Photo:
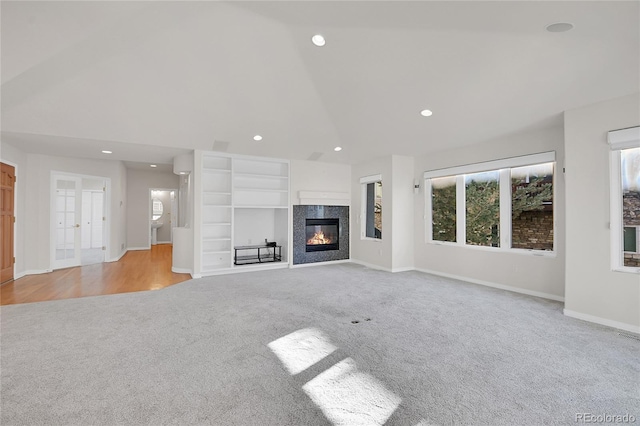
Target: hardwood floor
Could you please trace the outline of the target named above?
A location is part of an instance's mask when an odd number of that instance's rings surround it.
[[[64,269],[45,274],[28,276],[3,284],[0,288],[0,305],[35,302],[101,295],[139,291],[156,290],[191,279],[190,274],[178,274],[171,272],[172,245],[168,244],[153,245],[151,250],[128,251],[119,262],[103,263],[87,266]]]

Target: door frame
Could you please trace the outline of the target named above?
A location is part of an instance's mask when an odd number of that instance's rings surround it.
[[[148,228],[148,236],[147,241],[149,241],[149,250],[152,246],[151,241],[152,203],[153,195],[153,191],[163,191],[174,192],[174,202],[176,202],[178,195],[178,189],[172,188],[159,188],[153,187],[155,188],[149,188],[149,193],[148,212],[147,216],[149,225]],[[170,208],[169,210],[171,214],[171,228],[170,232],[171,244],[173,244],[173,226],[174,220],[173,213]]]
[[[103,176],[99,176],[65,172],[55,170],[51,170],[50,175],[50,209],[49,213],[50,217],[49,223],[50,229],[50,239],[49,243],[50,247],[50,270],[54,270],[56,250],[56,230],[55,226],[56,218],[55,212],[56,208],[55,189],[55,185],[56,177],[70,177],[79,178],[81,183],[83,178],[88,179],[103,180],[105,184],[104,201],[104,208],[105,220],[103,226],[103,245],[105,250],[104,262],[108,261],[111,245],[110,231],[111,227],[111,178]],[[82,184],[79,189],[82,194]],[[74,266],[81,266],[79,264]]]
[[[13,264],[13,280],[20,278],[25,275],[23,271],[19,276],[16,275],[16,267],[18,260],[17,241],[18,243],[18,229],[17,224],[19,216],[18,195],[18,185],[17,183],[19,166],[16,163],[0,158],[0,162],[1,162],[14,168],[15,182],[13,192],[13,213],[15,220],[13,224],[13,255],[16,260]],[[24,259],[20,259],[21,261]]]

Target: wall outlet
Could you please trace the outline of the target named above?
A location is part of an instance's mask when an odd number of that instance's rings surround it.
[[[124,250],[125,246],[125,245],[123,242],[121,245],[121,250]]]

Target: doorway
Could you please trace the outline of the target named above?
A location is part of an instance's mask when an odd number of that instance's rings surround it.
[[[150,219],[150,235],[149,237],[150,245],[163,244],[168,244],[172,243],[173,228],[178,225],[177,197],[178,189],[170,189],[152,188],[150,192],[149,215]]]
[[[108,220],[107,202],[110,179],[101,177],[52,172],[52,204],[51,215],[52,225],[51,248],[52,269],[58,269],[104,262],[108,244],[107,230]]]
[[[82,178],[82,205],[81,234],[81,266],[104,262],[105,252],[103,249],[105,215],[104,210],[105,182],[101,179],[92,179]]]

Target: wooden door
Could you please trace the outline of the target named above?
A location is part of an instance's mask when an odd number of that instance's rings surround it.
[[[2,244],[0,258],[0,283],[14,279],[14,199],[15,177],[15,167],[0,162],[0,170],[1,174],[0,183],[0,231]]]

